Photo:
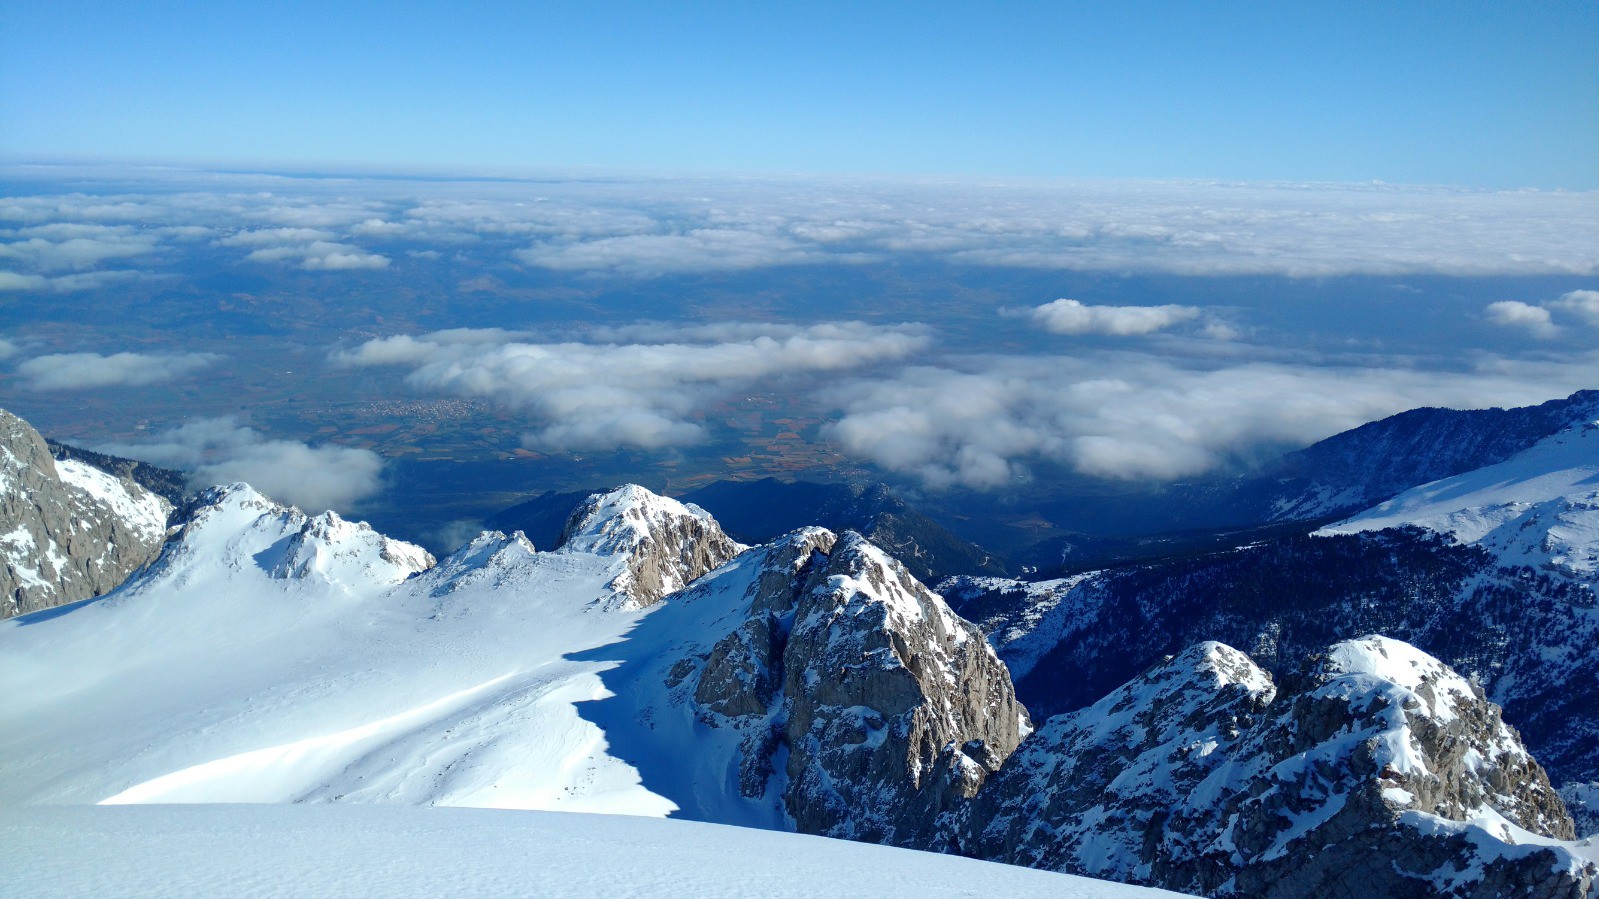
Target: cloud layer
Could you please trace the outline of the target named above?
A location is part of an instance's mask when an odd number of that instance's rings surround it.
[[[1573,290],[1549,304],[1553,308],[1573,315],[1591,327],[1599,327],[1599,290]]]
[[[1363,184],[1006,181],[818,178],[542,178],[520,182],[487,180],[321,179],[144,169],[77,170],[84,184],[105,183],[102,192],[50,193],[47,178],[70,171],[31,168],[8,171],[16,181],[41,182],[38,191],[0,201],[0,289],[83,290],[87,283],[36,280],[177,260],[185,248],[212,247],[237,253],[237,260],[323,271],[385,269],[396,259],[462,254],[479,262],[633,277],[897,259],[939,260],[962,265],[1192,275],[1599,274],[1599,207],[1592,193],[1463,190]]]
[[[747,385],[812,374],[850,371],[905,358],[924,349],[931,340],[925,328],[913,325],[886,327],[842,321],[811,326],[731,324],[697,327],[635,326],[608,334],[618,342],[534,342],[523,335],[498,330],[458,330],[376,339],[334,354],[335,363],[354,366],[403,365],[412,369],[405,381],[423,391],[484,398],[528,414],[536,426],[524,437],[527,446],[548,450],[584,450],[623,447],[652,448],[688,445],[704,439],[704,429],[694,418],[712,405]]]
[[[1177,305],[1139,306],[1118,306],[1086,305],[1074,299],[1059,299],[1027,311],[1028,316],[1046,330],[1058,334],[1096,334],[1118,336],[1134,336],[1145,335],[1199,318],[1201,310],[1196,307]]]
[[[1500,301],[1489,304],[1484,310],[1489,321],[1499,325],[1521,329],[1537,337],[1550,337],[1558,332],[1548,309],[1518,301]]]
[[[269,439],[231,417],[194,420],[145,442],[105,444],[97,447],[100,451],[187,471],[191,485],[197,487],[245,481],[268,496],[314,513],[331,508],[347,512],[354,503],[381,490],[384,459],[370,450],[328,445],[312,446],[298,441]]]
[[[1564,365],[1485,363],[1481,370],[1453,373],[1392,368],[1249,363],[1209,369],[1187,367],[1147,354],[1111,354],[1086,357],[1010,357],[971,359],[963,368],[913,366],[894,379],[856,382],[836,388],[828,398],[842,414],[827,435],[845,451],[933,487],[1000,488],[1027,477],[1029,462],[1046,461],[1101,478],[1175,480],[1258,458],[1260,454],[1304,445],[1362,423],[1417,406],[1440,405],[1469,408],[1537,402],[1589,385],[1596,356]]]
[[[17,365],[16,371],[25,378],[27,386],[35,390],[74,390],[115,386],[142,386],[169,382],[209,366],[224,357],[208,353],[152,354],[124,352],[108,355],[88,353],[50,354],[29,359]]]

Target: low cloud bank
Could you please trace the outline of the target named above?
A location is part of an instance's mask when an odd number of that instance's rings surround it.
[[[268,438],[232,417],[197,419],[143,442],[103,444],[97,450],[188,472],[191,486],[200,487],[244,481],[268,496],[314,513],[327,509],[348,511],[354,503],[381,490],[384,459],[370,450],[329,445],[313,446],[298,441]]]
[[[494,329],[463,329],[372,340],[331,356],[336,365],[400,365],[412,368],[406,383],[422,391],[485,399],[530,415],[535,427],[523,437],[527,447],[563,451],[631,447],[648,449],[692,444],[704,439],[704,429],[695,418],[740,390],[766,381],[855,370],[909,357],[930,345],[930,332],[919,325],[873,326],[854,321],[802,326],[735,323],[694,327],[640,325],[610,331],[608,342],[534,342],[528,335]]]
[[[1522,329],[1537,337],[1550,337],[1558,332],[1548,309],[1518,301],[1498,301],[1490,304],[1484,309],[1488,319],[1495,324]]]
[[[169,382],[212,365],[224,357],[211,353],[148,354],[124,352],[108,355],[89,353],[54,354],[35,357],[17,365],[16,371],[25,378],[27,386],[35,390],[74,390],[118,386],[142,386]]]
[[[1575,290],[1548,304],[1553,308],[1573,315],[1591,327],[1599,327],[1599,290]]]
[[[1426,404],[1470,408],[1534,403],[1589,386],[1599,356],[1550,365],[1495,361],[1470,372],[1423,371],[1388,367],[1304,366],[1258,363],[1203,370],[1182,367],[1152,355],[1123,354],[1086,357],[1003,357],[966,360],[962,368],[911,366],[894,379],[851,382],[826,396],[841,416],[826,432],[844,451],[935,488],[997,489],[1027,477],[1029,462],[1048,461],[1097,478],[1171,480],[1195,476],[1289,447],[1301,446],[1377,418]]]
[[[1177,305],[1139,306],[1120,306],[1086,305],[1074,299],[1063,298],[1026,311],[1030,319],[1052,333],[1073,335],[1094,334],[1117,336],[1142,336],[1198,319],[1202,311],[1197,307]]]
[[[1487,320],[1497,325],[1522,330],[1537,338],[1551,338],[1561,333],[1561,327],[1555,322],[1557,312],[1567,321],[1575,318],[1575,323],[1592,327],[1599,327],[1599,291],[1580,289],[1567,292],[1560,297],[1537,305],[1515,300],[1498,301],[1488,304],[1483,311]]]

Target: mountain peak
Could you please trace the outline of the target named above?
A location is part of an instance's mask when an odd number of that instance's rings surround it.
[[[741,553],[746,547],[730,539],[705,509],[656,494],[637,484],[628,484],[606,492],[593,494],[574,510],[564,530],[558,551],[624,557],[627,569],[613,585],[640,606],[649,606]]]
[[[312,579],[346,587],[396,584],[435,565],[433,556],[420,547],[387,537],[365,523],[348,521],[332,510],[313,516],[265,496],[247,483],[240,482],[203,489],[179,514],[181,526],[156,566],[172,568],[181,567],[186,559],[217,559],[235,567],[257,566],[275,579]]]

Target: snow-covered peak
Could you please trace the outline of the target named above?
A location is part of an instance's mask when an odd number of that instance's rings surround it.
[[[436,560],[420,547],[383,536],[363,522],[349,522],[331,510],[306,520],[299,531],[291,537],[269,572],[276,578],[301,578],[320,576],[334,581],[349,582],[363,581],[376,584],[395,584],[432,567]]]
[[[1481,691],[1442,662],[1408,643],[1379,635],[1370,635],[1337,644],[1330,649],[1318,669],[1318,676],[1329,681],[1345,679],[1359,685],[1358,689],[1369,689],[1373,684],[1402,689],[1419,701],[1419,710],[1442,721],[1453,721],[1461,704],[1483,701]],[[1408,695],[1400,704],[1411,708]]]
[[[1337,534],[1413,525],[1449,535],[1462,544],[1479,544],[1494,552],[1503,565],[1532,567],[1579,577],[1591,577],[1599,568],[1599,422],[1585,421],[1553,435],[1502,462],[1414,488],[1318,533]]]
[[[639,606],[648,606],[736,556],[746,548],[730,539],[703,508],[658,495],[638,485],[631,484],[590,496],[573,513],[564,530],[558,552],[582,553],[626,559],[626,568],[614,585]]]
[[[531,555],[538,550],[520,529],[509,534],[495,530],[488,530],[480,533],[466,544],[456,550],[440,562],[440,567],[463,568],[479,568],[502,562],[511,554],[515,553]]]
[[[1366,778],[1387,805],[1397,811],[1412,810],[1455,821],[1500,816],[1519,827],[1548,836],[1571,837],[1571,823],[1542,770],[1482,691],[1447,665],[1408,643],[1376,635],[1335,644],[1312,667],[1310,688],[1297,702],[1291,726],[1298,740],[1317,743],[1308,753],[1280,763],[1271,775],[1284,783],[1300,772],[1350,754],[1354,746],[1370,760],[1368,765],[1343,763],[1358,778]]]
[[[652,537],[652,531],[684,519],[693,519],[712,525],[715,521],[703,508],[660,495],[636,484],[626,484],[608,491],[591,495],[573,513],[564,529],[560,542],[561,549],[605,555],[625,554]]]
[[[187,569],[211,566],[235,570],[258,567],[273,578],[314,581],[361,592],[399,583],[434,566],[434,558],[420,547],[382,535],[363,522],[349,522],[331,510],[311,517],[294,507],[278,503],[243,482],[206,489],[189,506],[186,519],[151,572],[162,577],[184,577]]]
[[[1247,655],[1218,643],[1200,643],[1145,672],[1090,708],[1051,719],[1025,743],[951,828],[964,854],[1163,886],[1218,897],[1329,895],[1581,896],[1594,876],[1557,795],[1495,707],[1445,665],[1399,640],[1371,637],[1340,643],[1315,657],[1309,675],[1283,678],[1280,691]]]

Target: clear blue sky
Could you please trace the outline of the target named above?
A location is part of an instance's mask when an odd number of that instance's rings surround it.
[[[1599,2],[1276,3],[532,3],[91,3],[0,0],[0,156],[32,160],[109,158],[295,167],[613,167],[739,171],[939,173],[1065,177],[1173,177],[1395,181],[1506,187],[1599,188]]]

